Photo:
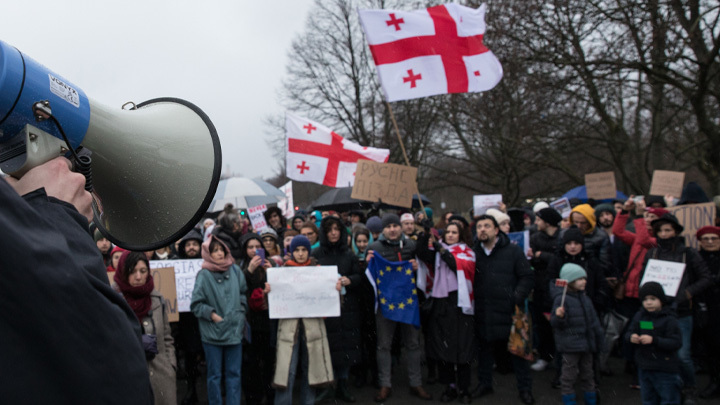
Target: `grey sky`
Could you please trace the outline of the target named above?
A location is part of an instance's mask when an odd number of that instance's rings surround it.
[[[178,97],[196,104],[210,117],[218,131],[223,149],[223,167],[248,177],[269,177],[279,166],[266,144],[263,120],[268,114],[282,112],[276,97],[287,63],[287,52],[293,38],[302,32],[312,0],[275,0],[271,1],[223,0],[192,1],[184,0],[125,0],[121,1],[59,0],[13,1],[4,0],[0,9],[0,38],[79,87],[92,99],[107,106],[120,108],[127,101],[139,102],[158,97]]]

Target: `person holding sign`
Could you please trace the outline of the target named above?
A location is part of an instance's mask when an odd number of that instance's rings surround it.
[[[653,231],[657,238],[658,246],[649,250],[645,258],[643,274],[640,279],[643,284],[648,261],[652,259],[671,262],[684,263],[685,269],[680,280],[676,296],[669,299],[669,303],[677,312],[679,325],[682,337],[682,345],[678,354],[681,362],[680,370],[684,385],[684,394],[686,398],[693,399],[696,395],[696,382],[694,366],[691,354],[691,343],[693,327],[693,298],[700,294],[711,285],[712,281],[707,266],[695,249],[684,246],[684,239],[681,235],[684,228],[673,214],[667,213],[651,223]]]
[[[678,321],[671,309],[667,307],[668,302],[662,286],[656,282],[647,282],[640,288],[639,295],[642,302],[642,307],[629,323],[625,341],[631,343],[634,348],[634,357],[639,370],[642,400],[644,404],[680,404],[682,380],[679,374],[680,364],[678,356],[678,350],[682,344],[682,336]]]
[[[176,405],[176,359],[170,327],[162,295],[154,290],[154,280],[150,272],[149,262],[144,253],[125,251],[120,258],[114,278],[117,287],[135,313],[143,332],[142,339],[147,359],[151,385],[155,396],[155,404]]]
[[[216,236],[212,235],[202,245],[202,270],[198,273],[193,292],[190,309],[199,321],[201,337],[207,364],[207,384],[208,400],[211,405],[222,405],[221,380],[224,368],[226,400],[228,404],[239,404],[241,400],[242,341],[245,328],[245,315],[248,309],[246,294],[247,286],[245,277],[240,267],[235,264],[229,248]]]

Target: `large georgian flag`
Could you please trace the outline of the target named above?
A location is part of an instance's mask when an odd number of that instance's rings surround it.
[[[380,162],[387,162],[389,155],[389,150],[362,146],[347,140],[320,123],[303,118],[290,113],[286,113],[286,134],[287,142],[286,165],[286,176],[293,180],[317,183],[333,187],[346,187],[354,184],[356,166],[358,160],[362,159]]]
[[[501,64],[495,56],[482,42],[485,31],[485,3],[478,10],[452,3],[421,10],[407,11],[385,10],[360,10],[359,14],[376,66],[382,87],[387,101],[396,101],[449,93],[479,92],[492,89],[501,80],[503,73]]]

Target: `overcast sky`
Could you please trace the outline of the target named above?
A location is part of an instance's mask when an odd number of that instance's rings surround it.
[[[284,111],[277,103],[277,93],[287,65],[287,54],[292,40],[305,29],[305,21],[313,0],[283,0],[261,1],[237,0],[121,0],[32,0],[4,1],[0,7],[0,40],[13,46],[74,84],[97,102],[118,108],[127,101],[140,102],[159,97],[176,97],[192,102],[208,115],[217,129],[223,149],[223,170],[230,166],[231,172],[248,177],[271,177],[279,167],[266,143],[263,120],[267,115]]]

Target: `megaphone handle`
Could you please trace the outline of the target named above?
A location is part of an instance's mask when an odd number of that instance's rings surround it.
[[[84,175],[86,179],[85,190],[91,193],[93,192],[93,188],[92,170],[91,166],[92,160],[89,154],[89,150],[84,148],[76,155],[76,159],[74,162],[74,171]]]

